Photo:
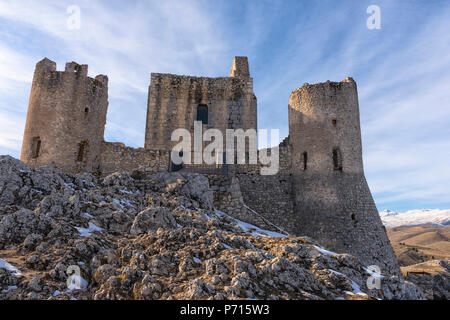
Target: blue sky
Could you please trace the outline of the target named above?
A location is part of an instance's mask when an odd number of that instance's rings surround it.
[[[147,93],[151,72],[214,76],[228,75],[233,56],[248,56],[258,102],[258,128],[280,128],[280,139],[288,134],[288,100],[291,91],[306,82],[339,81],[350,75],[357,81],[359,92],[365,173],[379,210],[391,209],[400,211],[419,208],[450,208],[450,2],[446,0],[299,1],[248,0],[168,1],[52,1],[0,0],[0,153],[19,157],[32,77],[35,63],[45,57],[57,62],[58,70],[63,70],[66,61],[89,64],[89,75],[106,74],[109,78],[109,106],[105,136],[107,141],[120,141],[135,147],[144,145]],[[369,5],[378,5],[381,10],[381,30],[369,30],[366,25]],[[67,29],[67,7],[76,4],[81,10],[81,29]]]

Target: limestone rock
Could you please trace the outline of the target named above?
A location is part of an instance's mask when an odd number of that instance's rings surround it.
[[[151,207],[144,210],[137,215],[131,227],[130,232],[131,234],[136,235],[149,232],[150,231],[156,231],[159,227],[166,228],[172,228],[176,227],[176,222],[171,213],[166,209],[162,207]]]

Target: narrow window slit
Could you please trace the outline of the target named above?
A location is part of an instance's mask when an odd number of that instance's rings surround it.
[[[303,158],[303,170],[305,171],[307,170],[307,166],[308,156],[307,152],[304,152],[302,156]]]
[[[82,141],[79,145],[79,147],[77,157],[77,162],[81,162],[85,160],[88,152],[89,146],[89,142],[87,141]]]
[[[340,149],[336,147],[336,148],[333,149],[332,157],[333,159],[334,170],[337,170],[342,171],[342,158],[341,154]]]
[[[202,122],[202,124],[208,124],[208,107],[205,105],[199,105],[197,108],[197,115],[196,120]]]
[[[38,158],[39,156],[41,145],[41,141],[40,137],[34,137],[32,141],[32,158]]]

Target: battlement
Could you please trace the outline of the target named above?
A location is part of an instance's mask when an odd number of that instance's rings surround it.
[[[231,78],[229,77],[210,77],[198,76],[186,75],[182,75],[167,73],[153,73],[152,71],[151,75],[151,79],[156,79],[154,80],[161,79],[171,79],[175,78],[184,79],[203,80],[223,80]]]
[[[44,78],[53,85],[62,81],[65,76],[69,75],[70,77],[75,76],[76,79],[86,79],[90,85],[99,87],[103,88],[107,88],[108,84],[108,77],[102,74],[98,75],[94,78],[88,76],[88,64],[83,64],[81,65],[75,62],[70,62],[66,63],[64,71],[57,71],[57,63],[47,58],[45,58],[36,64],[35,73],[35,80],[42,82]]]
[[[65,72],[69,73],[70,72],[76,73],[80,75],[80,76],[84,76],[87,77],[88,73],[88,65],[85,64],[81,65],[75,62],[67,62],[65,66]]]
[[[336,82],[328,80],[325,82],[318,83],[314,84],[305,83],[300,87],[297,88],[292,91],[291,95],[303,90],[307,91],[308,90],[316,90],[320,88],[331,87],[336,88],[340,88],[345,87],[351,85],[355,87],[356,89],[356,84],[355,80],[351,77],[348,77],[343,80],[338,82]]]

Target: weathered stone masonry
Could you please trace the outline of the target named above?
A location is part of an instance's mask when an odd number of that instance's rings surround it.
[[[101,147],[103,139],[108,101],[108,78],[103,75],[99,75],[94,79],[87,76],[87,65],[79,65],[73,62],[67,64],[64,72],[56,71],[56,63],[45,58],[36,65],[32,86],[21,154],[21,160],[33,167],[37,167],[50,164],[61,170],[72,172],[97,170],[100,164]]]
[[[175,129],[184,128],[190,131],[192,136],[194,132],[194,121],[204,119],[203,129],[215,128],[220,130],[225,138],[225,130],[238,128],[247,129],[257,129],[257,102],[253,90],[253,80],[248,73],[248,62],[246,57],[235,57],[229,77],[211,78],[152,73],[149,91],[147,121],[145,143],[145,148],[150,149],[170,150],[177,142],[171,142],[171,134]],[[206,117],[199,117],[199,112],[202,108]]]
[[[310,236],[332,251],[353,253],[368,265],[375,264],[381,267],[383,273],[400,273],[396,260],[364,176],[357,90],[355,80],[348,78],[341,82],[329,82],[312,85],[307,84],[293,91],[289,100],[289,137],[279,145],[280,171],[274,176],[260,176],[261,165],[227,165],[225,170],[206,172],[214,195],[214,206],[240,219],[276,231],[282,229],[291,234]],[[87,76],[87,66],[69,62],[64,72],[56,71],[56,64],[46,58],[37,64],[32,87],[20,160],[35,168],[48,164],[62,171],[75,172],[91,171],[105,175],[118,170],[131,171],[140,170],[151,173],[169,169],[169,151],[177,143],[170,140],[173,129],[184,128],[193,133],[195,121],[202,121],[203,129],[216,128],[225,133],[226,129],[257,129],[257,103],[246,57],[235,57],[228,77],[211,78],[152,73],[149,89],[145,142],[145,148],[129,148],[120,143],[105,142],[103,138],[108,102],[107,90],[108,78],[100,74],[94,79]],[[203,167],[194,165],[182,169],[200,172]]]

